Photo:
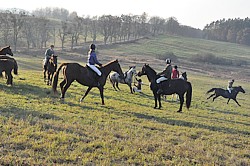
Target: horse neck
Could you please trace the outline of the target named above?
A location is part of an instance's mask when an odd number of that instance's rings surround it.
[[[0,55],[6,55],[6,53],[3,49],[1,50],[0,51]]]
[[[111,67],[115,64],[111,62],[111,63],[108,64],[104,66],[100,69],[101,71],[105,76],[106,78],[108,76],[113,69],[113,67]]]
[[[148,80],[151,82],[155,80],[157,75],[156,74],[156,73],[153,69],[148,67],[148,69],[146,73]]]

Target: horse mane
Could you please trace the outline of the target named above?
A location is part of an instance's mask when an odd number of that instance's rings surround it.
[[[156,75],[157,74],[155,70],[148,65],[150,64],[148,64],[143,65],[147,67]]]
[[[10,46],[4,46],[6,47],[2,47],[0,50],[1,51],[7,48],[10,48]]]
[[[114,59],[116,60],[113,60],[103,65],[103,66],[107,66],[115,62],[118,62],[118,59]]]

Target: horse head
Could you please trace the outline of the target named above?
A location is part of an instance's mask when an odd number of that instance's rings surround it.
[[[244,93],[245,93],[245,90],[241,87],[243,86],[239,86],[238,88],[237,86],[237,91]]]
[[[188,73],[184,72],[181,74],[181,78],[187,81],[187,74]]]
[[[13,56],[13,53],[10,47],[11,46],[6,46],[8,47],[4,47],[1,51],[1,55],[6,55],[7,54],[11,56]]]
[[[136,66],[129,66],[129,69],[127,73],[129,74],[136,75],[137,74],[136,70]]]
[[[124,79],[124,75],[122,71],[121,67],[118,61],[118,59],[117,59],[112,62],[110,63],[114,64],[112,70],[118,73],[121,77],[121,79]]]

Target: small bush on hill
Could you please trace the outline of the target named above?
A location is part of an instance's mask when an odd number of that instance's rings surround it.
[[[163,54],[156,54],[156,58],[162,60],[166,60],[167,58],[171,59],[171,60],[176,62],[177,60],[178,62],[178,59],[176,55],[172,52],[167,52]]]

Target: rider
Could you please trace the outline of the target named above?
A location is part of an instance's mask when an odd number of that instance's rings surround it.
[[[172,71],[172,79],[180,78],[179,77],[179,73],[177,65],[175,65],[173,70]]]
[[[44,69],[46,69],[50,58],[51,58],[51,56],[55,54],[54,49],[54,45],[51,45],[50,48],[48,48],[45,52],[44,66]]]
[[[95,44],[91,44],[89,50],[87,62],[87,66],[91,68],[94,72],[96,72],[99,77],[97,79],[97,85],[100,86],[100,82],[99,81],[102,75],[101,71],[95,66],[95,64],[100,65],[98,66],[102,67],[102,65],[97,59],[96,53],[95,50],[96,47]]]
[[[230,80],[228,82],[227,90],[229,91],[230,95],[233,89],[233,86],[232,88],[234,81],[234,79]]]
[[[165,70],[160,73],[157,74],[161,76],[161,77],[156,80],[156,84],[157,83],[159,88],[157,92],[157,94],[159,94],[163,92],[163,88],[160,83],[160,82],[171,79],[172,69],[171,63],[171,59],[166,59],[166,66]]]
[[[134,83],[133,92],[141,92],[139,93],[143,92],[140,90],[142,90],[141,87],[143,84],[142,80],[141,79],[137,79],[135,76],[135,78],[137,82],[137,83],[138,84]]]

